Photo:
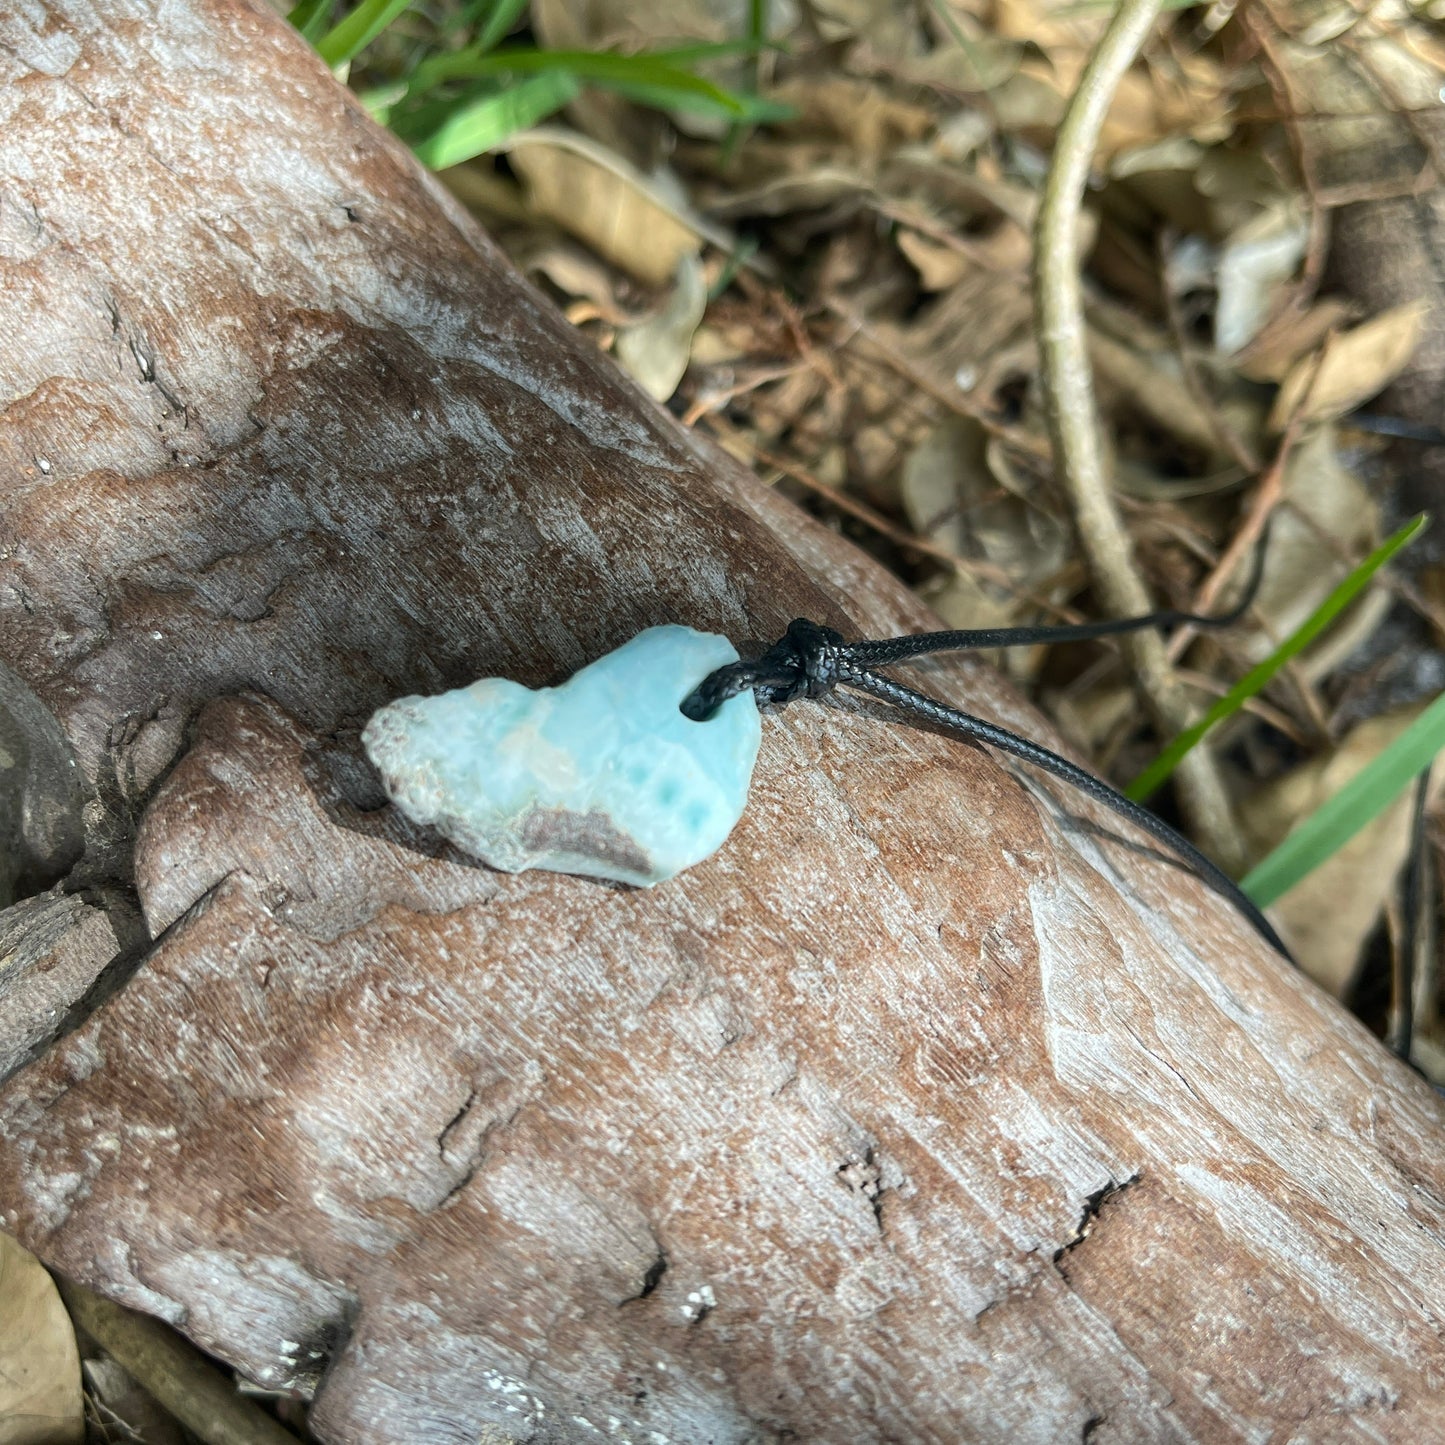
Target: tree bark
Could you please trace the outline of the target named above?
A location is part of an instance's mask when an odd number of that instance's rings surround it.
[[[152,940],[125,985],[0,1092],[0,1218],[46,1261],[123,1303],[165,1318],[258,1381],[315,1393],[314,1427],[324,1441],[584,1440],[699,1441],[1416,1440],[1441,1437],[1445,1212],[1440,1101],[1191,876],[1085,800],[982,751],[837,698],[769,716],[748,813],[719,855],[646,892],[558,875],[491,873],[405,825],[383,802],[356,737],[379,703],[494,673],[545,684],[656,623],[678,621],[764,644],[803,614],[857,637],[930,625],[898,581],[689,437],[572,332],[270,11],[233,0],[189,0],[146,14],[74,3],[0,14],[0,654],[65,734],[84,780],[85,851],[65,886],[134,891]],[[926,686],[1009,727],[1058,743],[994,673],[965,660],[929,666]]]

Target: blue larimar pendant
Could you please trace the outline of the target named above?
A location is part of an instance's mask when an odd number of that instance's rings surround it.
[[[720,636],[672,625],[649,629],[556,687],[532,690],[506,679],[488,678],[436,697],[406,697],[381,708],[368,722],[361,740],[391,799],[414,822],[435,827],[462,850],[505,872],[536,868],[653,885],[706,858],[722,844],[743,812],[760,739],[760,718],[751,692],[733,697],[705,723],[686,718],[678,706],[706,674],[739,658],[730,641]]]

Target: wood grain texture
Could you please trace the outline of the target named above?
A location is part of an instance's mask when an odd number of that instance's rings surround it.
[[[116,921],[109,912],[76,895],[36,894],[0,912],[0,1079],[7,1078],[69,1027],[108,967],[121,952]]]
[[[880,569],[688,438],[572,333],[268,11],[201,0],[151,14],[67,4],[0,17],[0,486],[0,652],[63,726],[87,781],[88,862],[134,887],[155,942],[125,989],[0,1092],[0,1220],[60,1270],[172,1322],[259,1381],[317,1392],[314,1423],[325,1441],[707,1441],[1442,1440],[1445,1187],[1440,1102],[1194,880],[1083,800],[969,747],[840,698],[769,715],[748,813],[718,856],[648,892],[549,874],[496,875],[401,824],[360,758],[356,731],[379,702],[493,673],[550,682],[651,624],[678,620],[757,644],[801,613],[861,636],[927,625],[919,604]],[[957,661],[917,670],[934,691],[1047,742],[1044,726],[990,671]]]

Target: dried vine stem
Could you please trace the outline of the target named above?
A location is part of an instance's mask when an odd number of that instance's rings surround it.
[[[1153,603],[1132,562],[1129,540],[1114,501],[1106,472],[1088,358],[1078,263],[1079,221],[1082,198],[1103,121],[1120,79],[1133,61],[1160,11],[1160,0],[1123,0],[1089,61],[1060,126],[1041,201],[1035,236],[1035,317],[1041,356],[1041,377],[1057,474],[1070,500],[1079,534],[1105,606],[1118,617],[1153,611]],[[1178,770],[1180,801],[1191,831],[1227,871],[1242,866],[1237,832],[1223,782],[1207,749],[1194,749]],[[1160,728],[1171,735],[1192,722],[1192,710],[1157,634],[1138,633],[1124,643],[1139,686]]]

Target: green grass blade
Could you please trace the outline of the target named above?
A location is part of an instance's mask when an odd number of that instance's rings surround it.
[[[390,83],[363,91],[357,92],[357,99],[378,124],[387,125],[391,122],[393,109],[407,95],[407,88],[404,82],[390,82]]]
[[[433,169],[444,169],[491,150],[515,132],[539,123],[574,99],[580,88],[577,78],[565,70],[553,70],[520,82],[504,91],[458,107],[430,136],[412,147],[420,160]]]
[[[316,42],[316,48],[328,66],[334,68],[350,60],[370,43],[390,25],[409,7],[411,0],[362,0],[361,4]]]
[[[475,49],[484,52],[490,50],[506,37],[526,7],[528,0],[496,0],[475,38]]]
[[[738,238],[735,247],[726,257],[718,275],[708,290],[708,301],[713,302],[723,295],[739,273],[758,252],[761,244],[755,236],[743,236]]]
[[[1267,658],[1251,670],[1208,710],[1198,722],[1176,736],[1124,791],[1129,798],[1142,803],[1172,774],[1184,756],[1216,725],[1239,710],[1247,700],[1259,693],[1287,663],[1302,651],[1361,593],[1375,573],[1420,533],[1428,520],[1423,514],[1407,524],[1373,552],[1336,587],[1307,620]]]
[[[1286,837],[1241,883],[1242,890],[1261,908],[1270,905],[1352,838],[1358,831],[1384,811],[1445,746],[1445,694],[1441,695],[1388,747]]]
[[[790,118],[796,113],[792,107],[741,93],[724,92],[727,98],[725,105],[691,90],[681,91],[669,86],[612,80],[593,82],[600,88],[604,88],[640,104],[661,110],[682,111],[739,123],[758,124]]]
[[[509,74],[527,74],[563,70],[588,83],[662,87],[671,94],[706,103],[734,118],[744,113],[744,103],[717,85],[654,55],[626,55],[609,52],[574,50],[540,50],[520,47],[503,49],[484,55],[472,50],[435,58],[418,69],[415,87],[428,87],[446,79],[488,77]]]
[[[301,0],[287,15],[288,23],[300,32],[304,38],[314,45],[327,28],[334,0]]]

